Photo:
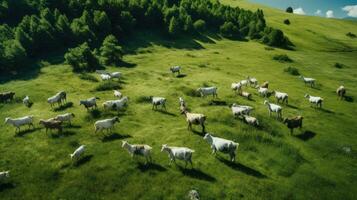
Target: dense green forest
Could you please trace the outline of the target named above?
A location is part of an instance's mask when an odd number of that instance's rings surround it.
[[[292,44],[281,30],[268,27],[264,18],[263,11],[259,9],[255,12],[223,5],[218,1],[196,0],[15,0],[1,0],[0,7],[0,56],[0,70],[18,71],[24,67],[23,63],[42,54],[64,48],[70,48],[65,56],[65,60],[73,67],[74,71],[92,71],[102,65],[114,64],[120,60],[123,53],[117,38],[126,38],[134,31],[139,31],[143,29],[152,29],[159,30],[167,37],[176,37],[184,34],[192,36],[209,32],[217,33],[224,37],[231,38],[248,38],[258,40],[268,45],[289,49]]]

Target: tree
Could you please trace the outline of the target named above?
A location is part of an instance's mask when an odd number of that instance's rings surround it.
[[[102,63],[106,65],[115,64],[119,63],[121,61],[123,52],[121,46],[119,46],[117,39],[112,35],[108,35],[104,40],[101,48],[100,49],[100,54]]]
[[[293,8],[292,7],[288,7],[286,10],[287,13],[293,13]]]
[[[187,15],[185,19],[184,26],[183,28],[185,32],[190,32],[192,30],[193,26],[193,24],[191,16]]]
[[[179,33],[180,31],[179,23],[175,16],[173,16],[170,21],[168,31],[170,35],[175,35]]]
[[[290,23],[289,19],[285,19],[284,22],[284,24],[289,25],[290,25]]]
[[[67,64],[71,65],[73,69],[73,71],[77,72],[90,71],[94,71],[94,70],[99,68],[100,67],[98,59],[93,53],[90,49],[89,45],[86,42],[75,48],[69,49],[69,51],[64,55]]]
[[[220,31],[223,36],[228,37],[233,37],[239,34],[239,30],[238,30],[237,26],[236,26],[231,22],[226,22],[221,26],[220,27]]]
[[[206,22],[204,20],[200,19],[196,21],[195,21],[193,25],[195,30],[198,32],[204,32],[206,28]]]
[[[98,38],[105,38],[103,37],[111,33],[111,23],[107,15],[104,11],[94,11],[94,20],[93,18],[94,24],[94,29],[96,33]]]
[[[23,64],[25,62],[27,55],[25,50],[20,43],[16,40],[7,40],[9,41],[5,41],[3,45],[3,57],[5,64],[7,67],[7,68],[15,70],[19,69]]]

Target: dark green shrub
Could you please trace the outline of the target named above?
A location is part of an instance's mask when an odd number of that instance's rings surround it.
[[[284,22],[284,24],[289,25],[291,24],[289,20],[290,19],[285,19]]]
[[[351,38],[356,38],[357,36],[351,32],[349,32],[345,35]]]
[[[335,62],[334,67],[340,69],[344,67],[344,65],[340,63],[336,63]]]
[[[284,71],[285,72],[286,72],[294,76],[296,76],[300,75],[299,70],[297,68],[289,66],[290,67],[285,68]]]
[[[117,89],[121,89],[120,83],[113,81],[106,81],[101,83],[94,89],[97,91],[104,91]]]
[[[195,21],[193,25],[194,29],[198,32],[204,32],[206,28],[206,22],[204,20],[200,19],[196,21]]]
[[[89,81],[94,82],[98,82],[98,79],[94,76],[90,74],[83,73],[79,75],[79,77],[80,79]]]
[[[281,55],[277,55],[273,56],[273,60],[276,60],[280,62],[289,62],[290,63],[294,61],[285,54],[279,54]]]
[[[287,13],[293,13],[293,8],[292,7],[288,7],[286,10]]]

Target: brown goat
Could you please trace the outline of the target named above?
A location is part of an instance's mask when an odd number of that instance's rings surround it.
[[[266,81],[259,87],[264,88],[268,88],[269,87],[269,83],[270,82]]]
[[[9,99],[10,101],[14,99],[15,92],[6,92],[4,93],[0,93],[0,102],[7,102]]]
[[[300,129],[302,128],[302,124],[303,118],[302,116],[295,116],[297,117],[289,118],[285,118],[283,122],[283,123],[288,125],[286,126],[291,130],[291,134],[293,134],[294,127],[295,128],[300,128]]]
[[[55,119],[43,120],[41,119],[39,123],[40,124],[42,124],[46,129],[46,134],[49,128],[50,129],[57,129],[59,133],[61,133],[63,129],[62,126],[62,121],[54,120]]]

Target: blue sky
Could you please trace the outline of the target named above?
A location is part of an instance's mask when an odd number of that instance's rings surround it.
[[[311,15],[315,15],[339,18],[352,17],[357,17],[357,0],[250,0],[250,1],[270,6],[285,10],[289,6],[293,7],[295,10],[294,12],[302,14]]]

